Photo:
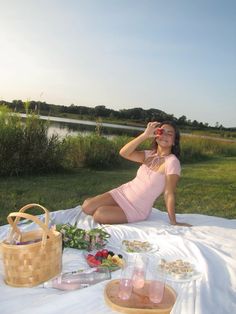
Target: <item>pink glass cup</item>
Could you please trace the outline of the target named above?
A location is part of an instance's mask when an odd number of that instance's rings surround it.
[[[138,254],[135,259],[135,262],[133,275],[132,280],[133,278],[133,287],[137,289],[140,289],[144,287],[146,276],[146,272],[148,261],[147,257],[145,255],[139,254]]]
[[[143,287],[145,283],[145,270],[141,268],[135,267],[133,275],[133,280],[132,278],[133,283],[133,287],[137,289],[139,289],[143,288]]]
[[[132,279],[134,270],[134,264],[132,263],[127,263],[123,268],[121,272],[120,282],[119,283],[119,290],[118,295],[120,299],[124,300],[128,300],[131,296],[133,288],[133,283]]]
[[[162,300],[164,295],[165,289],[166,277],[165,272],[159,269],[158,268],[158,260],[154,258],[154,262],[149,266],[148,273],[149,288],[148,291],[150,301],[156,304],[161,303]]]
[[[132,284],[132,279],[122,278],[124,279],[120,279],[119,290],[119,291],[118,295],[120,299],[124,300],[128,300],[131,296],[133,287]]]
[[[150,281],[149,288],[149,297],[150,301],[157,304],[161,302],[163,298],[165,289],[165,281],[162,276],[158,278]]]

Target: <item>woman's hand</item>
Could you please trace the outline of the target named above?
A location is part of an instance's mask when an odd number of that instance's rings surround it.
[[[121,148],[120,152],[119,152],[121,156],[129,160],[141,163],[145,162],[144,161],[145,156],[144,151],[137,151],[136,149],[142,142],[151,137],[155,137],[155,132],[159,125],[159,123],[157,122],[149,122],[144,132],[142,133],[137,137],[129,142]]]
[[[174,222],[176,223],[171,223],[171,225],[182,226],[188,227],[192,227],[192,225],[187,223]]]
[[[158,122],[149,122],[147,125],[146,130],[145,128],[144,134],[147,138],[154,137],[156,137],[156,133],[158,126],[159,128],[160,123]]]

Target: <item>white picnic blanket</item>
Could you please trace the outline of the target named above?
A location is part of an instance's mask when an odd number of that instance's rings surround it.
[[[171,312],[173,314],[228,314],[236,313],[236,219],[232,220],[209,216],[193,214],[177,214],[178,221],[183,221],[195,225],[190,228],[169,225],[167,214],[153,208],[151,215],[147,221],[118,225],[104,225],[106,231],[110,233],[109,245],[120,249],[122,240],[132,238],[143,240],[151,240],[159,245],[159,250],[153,254],[158,254],[165,258],[174,259],[178,258],[190,260],[202,271],[202,277],[196,281],[184,282],[166,282],[177,291],[177,300]],[[81,313],[86,314],[106,314],[117,313],[108,306],[104,300],[103,293],[106,281],[97,284],[84,289],[67,292],[50,288],[46,289],[41,286],[30,288],[15,288],[5,284],[2,261],[2,256],[0,262],[0,314],[62,314],[66,313],[75,314]],[[78,207],[62,211],[52,212],[51,217],[53,223],[73,223],[77,220],[78,227],[88,229],[100,226],[89,217],[83,214],[79,205]],[[63,271],[68,271],[86,267],[86,262],[81,251],[73,249],[65,249],[63,255]],[[0,241],[6,238],[10,226],[7,225],[0,227]],[[120,277],[120,270],[112,272],[112,280]],[[23,227],[28,230],[33,226],[29,224]]]

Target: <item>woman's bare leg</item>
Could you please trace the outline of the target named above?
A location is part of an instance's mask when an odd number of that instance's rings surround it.
[[[112,206],[117,206],[117,204],[112,197],[110,193],[107,192],[102,194],[85,200],[82,205],[82,209],[85,213],[89,215],[93,215],[97,208],[103,206],[111,205]]]
[[[89,215],[93,215],[94,220],[99,223],[108,224],[123,223],[127,223],[127,219],[125,214],[124,213],[124,212],[118,205],[112,197],[110,193],[106,192],[106,193],[87,199],[86,199],[82,205],[82,209],[85,213]]]
[[[94,221],[95,221],[101,224],[115,224],[128,223],[127,218],[124,212],[118,205],[114,206],[110,205],[111,206],[104,206],[98,207],[94,214],[93,215]]]

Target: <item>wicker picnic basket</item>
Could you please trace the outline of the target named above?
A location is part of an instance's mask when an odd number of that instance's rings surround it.
[[[38,204],[28,204],[20,209],[19,212],[13,212],[8,215],[7,219],[12,228],[8,239],[2,242],[2,253],[5,277],[4,280],[9,285],[17,287],[32,287],[48,280],[61,272],[62,264],[62,238],[61,233],[49,228],[49,211],[44,207]],[[21,218],[25,218],[33,222],[41,228],[36,229],[36,230],[24,232],[19,230],[18,225]],[[25,213],[26,210],[33,207],[40,207],[45,213],[45,218],[43,223],[37,216]],[[20,242],[20,245],[14,244],[10,244],[16,235]]]

